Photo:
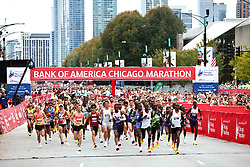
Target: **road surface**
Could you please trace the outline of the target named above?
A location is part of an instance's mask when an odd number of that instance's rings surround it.
[[[42,140],[42,148],[38,149],[38,145],[34,131],[31,137],[27,136],[26,123],[9,132],[0,136],[0,167],[11,166],[29,166],[42,167],[46,166],[75,167],[81,167],[92,166],[102,167],[117,166],[117,167],[130,166],[154,167],[161,166],[183,166],[197,167],[208,166],[226,166],[241,166],[239,167],[249,166],[250,162],[250,146],[238,144],[204,136],[198,136],[197,142],[197,146],[192,146],[193,139],[193,135],[189,133],[187,135],[187,144],[183,144],[182,139],[179,150],[181,155],[176,155],[172,149],[166,145],[166,140],[160,142],[160,148],[155,150],[151,153],[147,153],[147,142],[146,140],[142,146],[143,152],[139,154],[139,147],[131,144],[130,140],[123,140],[121,150],[118,152],[115,151],[113,133],[111,139],[109,146],[105,149],[99,142],[98,135],[96,139],[98,147],[94,149],[92,144],[90,131],[86,131],[86,140],[83,141],[82,147],[82,151],[78,152],[72,133],[69,134],[68,142],[61,146],[58,134],[52,135],[52,141],[48,141],[47,145],[44,144],[44,137]]]

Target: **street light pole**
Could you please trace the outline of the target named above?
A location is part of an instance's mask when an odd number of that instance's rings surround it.
[[[207,18],[209,15],[209,9],[206,9],[206,16],[204,16],[204,67],[206,67],[207,60],[206,55],[207,55],[206,46],[207,45],[206,40],[206,28],[208,23],[207,22]]]
[[[168,42],[169,50],[169,58],[168,56],[169,62],[169,67],[171,67],[171,40],[172,39],[168,38]]]

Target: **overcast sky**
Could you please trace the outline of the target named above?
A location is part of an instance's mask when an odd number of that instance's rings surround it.
[[[52,11],[51,7],[53,7],[53,0],[0,0],[1,7],[0,12],[0,25],[14,23],[25,23],[25,25],[12,26],[8,28],[8,32],[22,31],[34,33],[49,33],[52,29],[52,19],[51,15]],[[85,0],[85,23],[86,27],[85,32],[86,32],[85,36],[86,40],[90,40],[92,33],[92,26],[89,26],[92,20],[92,0]],[[141,0],[118,0],[118,13],[128,10],[137,10],[140,12],[141,8],[140,3],[141,5]],[[197,0],[169,0],[169,6],[178,5],[186,5],[188,10],[192,10],[194,14],[197,14]],[[215,3],[224,2],[227,6],[227,18],[235,18],[236,14],[236,4],[237,0],[214,0]],[[17,38],[17,35],[10,35],[7,40]]]

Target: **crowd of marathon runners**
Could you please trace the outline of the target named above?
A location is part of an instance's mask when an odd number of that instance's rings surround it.
[[[145,88],[120,88],[118,97],[111,97],[109,87],[73,86],[69,86],[62,88],[41,87],[36,85],[32,89],[32,93],[47,94],[51,94],[52,97],[42,104],[35,98],[30,98],[26,108],[27,118],[27,128],[29,137],[32,133],[34,127],[37,134],[37,138],[40,148],[42,147],[41,142],[41,137],[45,137],[45,145],[51,138],[52,134],[59,134],[60,141],[62,145],[68,140],[68,136],[72,133],[77,144],[78,151],[81,151],[81,147],[82,141],[87,137],[91,137],[93,142],[93,147],[97,148],[96,136],[98,136],[102,147],[108,147],[111,140],[115,142],[115,150],[119,152],[121,144],[120,140],[130,140],[131,144],[139,147],[139,152],[142,152],[142,144],[147,142],[147,153],[159,148],[159,141],[167,140],[167,145],[173,148],[177,155],[181,139],[186,145],[186,120],[189,119],[192,133],[194,132],[193,145],[197,145],[196,141],[198,128],[198,119],[203,120],[201,111],[197,106],[198,103],[208,103],[212,105],[244,105],[249,107],[250,95],[233,95],[221,94],[215,95],[212,91],[206,94],[187,92],[183,94],[177,91],[172,91],[168,93],[161,93],[153,92],[149,89]],[[186,109],[178,102],[188,102],[194,105],[190,108]],[[86,129],[90,129],[92,136],[85,136]],[[109,138],[113,132],[114,139]]]

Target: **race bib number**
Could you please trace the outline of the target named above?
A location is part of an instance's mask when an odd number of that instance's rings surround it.
[[[97,122],[97,118],[92,118],[92,122]]]

